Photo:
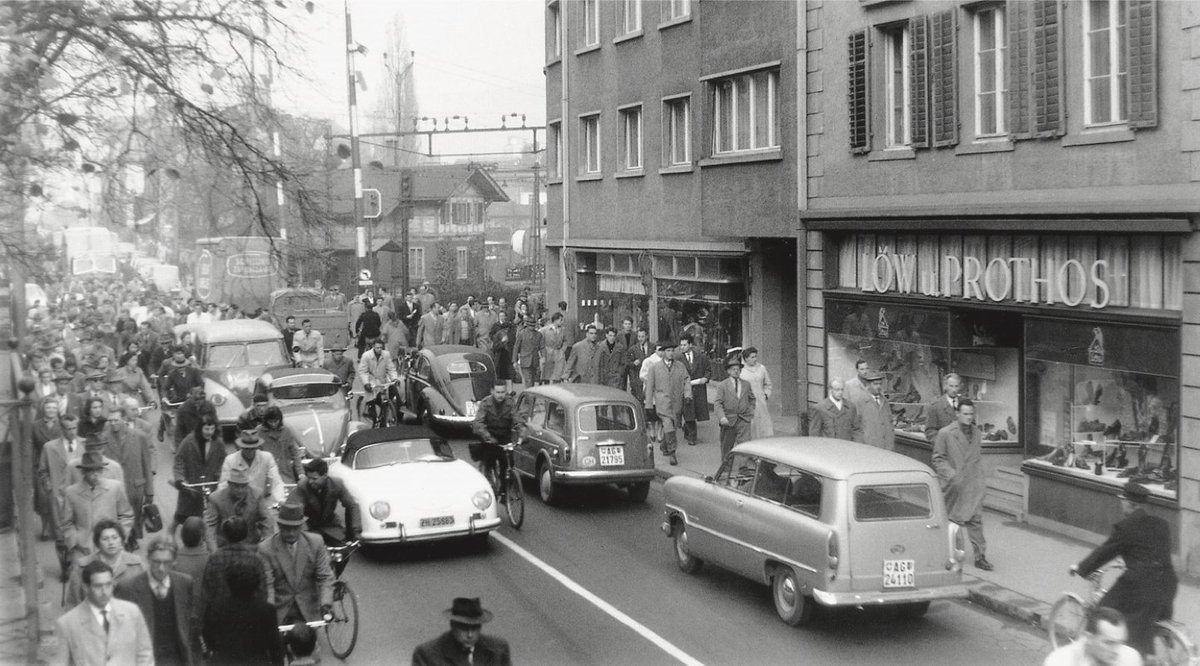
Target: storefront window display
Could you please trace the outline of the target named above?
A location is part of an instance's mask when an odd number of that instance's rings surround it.
[[[1174,498],[1177,491],[1177,439],[1179,419],[1179,375],[1180,342],[1177,328],[1105,325],[1025,317],[1025,401],[1028,418],[1026,466],[1086,477],[1119,486],[1131,478],[1144,484],[1159,496]]]
[[[942,378],[952,371],[962,378],[961,396],[973,399],[977,406],[977,419],[987,446],[1014,446],[1019,440],[1020,319],[986,311],[927,308],[894,303],[828,300],[826,314],[829,378],[854,378],[856,362],[863,360],[884,376],[884,393],[891,405],[897,433],[916,441],[925,442],[926,407],[942,395]]]

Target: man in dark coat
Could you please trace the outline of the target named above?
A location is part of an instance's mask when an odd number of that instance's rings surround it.
[[[357,342],[357,350],[360,357],[364,350],[380,335],[382,324],[379,314],[374,311],[374,303],[367,297],[363,302],[364,310],[355,323],[355,330]]]
[[[452,607],[442,613],[450,622],[450,630],[435,639],[419,645],[414,651],[411,662],[413,666],[511,666],[511,652],[508,643],[502,639],[481,634],[482,625],[493,619],[493,613],[482,608],[479,598],[455,598],[452,603]]]
[[[695,445],[697,440],[697,422],[709,420],[709,402],[707,392],[709,366],[704,351],[693,346],[693,337],[689,335],[682,335],[678,346],[677,357],[682,363],[690,378],[692,400],[685,403],[682,415],[682,428],[687,445]]]
[[[114,596],[135,603],[141,610],[147,624],[153,646],[155,664],[161,666],[192,666],[199,663],[198,654],[199,619],[196,615],[198,608],[195,595],[197,588],[191,576],[171,570],[178,550],[169,536],[157,536],[150,542],[146,556],[149,563],[149,571],[119,583]]]
[[[345,541],[357,539],[360,531],[359,520],[359,506],[340,479],[328,477],[328,463],[323,458],[315,458],[304,464],[304,474],[299,480],[289,501],[302,504],[309,531],[322,535],[327,545],[341,546]],[[344,514],[344,520],[338,516],[337,509],[340,504]]]
[[[828,396],[812,407],[809,413],[809,435],[815,437],[827,437],[853,441],[861,441],[861,431],[862,425],[855,406],[845,399],[845,387],[843,381],[835,378],[829,382]]]
[[[191,388],[186,400],[177,409],[175,417],[175,430],[172,451],[176,451],[184,439],[195,432],[204,416],[211,416],[215,421],[217,418],[216,409],[214,404],[206,398],[204,386],[202,384]]]
[[[1119,555],[1124,561],[1126,570],[1104,596],[1099,605],[1114,608],[1125,616],[1129,630],[1129,644],[1145,656],[1153,654],[1152,635],[1155,622],[1162,619],[1171,619],[1178,580],[1171,563],[1171,542],[1169,524],[1161,518],[1147,514],[1141,505],[1149,498],[1149,490],[1140,484],[1129,481],[1120,497],[1124,519],[1115,524],[1108,540],[1072,568],[1072,572],[1086,577]]]
[[[926,419],[924,431],[927,441],[932,442],[940,428],[955,422],[958,402],[962,382],[960,376],[955,373],[949,373],[943,379],[943,394],[926,406],[924,411]]]
[[[600,384],[624,390],[625,386],[625,360],[626,348],[618,339],[616,330],[610,327],[605,329],[605,339],[596,346],[596,358],[597,376]]]

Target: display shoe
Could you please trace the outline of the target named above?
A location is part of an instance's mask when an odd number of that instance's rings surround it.
[[[1118,448],[1117,467],[1128,467],[1128,459],[1126,447],[1124,444],[1120,444]]]
[[[984,557],[979,557],[975,559],[975,567],[982,570],[986,571],[990,571],[994,570],[994,565]]]
[[[669,462],[669,464],[673,466],[677,466],[678,462],[677,458],[675,454],[671,454]]]

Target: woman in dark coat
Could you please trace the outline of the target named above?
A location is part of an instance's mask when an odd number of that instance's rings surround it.
[[[209,654],[207,662],[210,666],[250,666],[262,664],[277,665],[285,662],[276,620],[276,612],[273,605],[254,596],[260,585],[260,568],[248,561],[234,561],[225,569],[224,577],[231,595],[207,607],[202,618],[201,634]]]
[[[1130,480],[1120,496],[1124,519],[1115,524],[1110,538],[1073,568],[1071,572],[1086,577],[1119,555],[1124,561],[1126,570],[1098,604],[1116,609],[1126,617],[1129,634],[1128,644],[1145,656],[1153,655],[1152,636],[1155,622],[1162,619],[1171,619],[1178,581],[1171,562],[1170,528],[1167,522],[1161,518],[1147,514],[1141,506],[1149,496],[1148,488]]]
[[[199,490],[191,490],[178,485],[182,482],[195,483],[217,481],[226,454],[223,440],[219,435],[218,422],[211,414],[204,414],[194,432],[183,439],[174,460],[173,477],[176,487],[179,492],[174,519],[170,533],[189,516],[203,516],[204,496]]]
[[[84,440],[100,437],[104,431],[107,424],[106,408],[105,399],[96,397],[90,397],[85,402],[78,428],[78,436]]]

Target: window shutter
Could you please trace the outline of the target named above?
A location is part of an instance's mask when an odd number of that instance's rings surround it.
[[[956,20],[957,12],[953,9],[931,15],[930,38],[930,90],[933,147],[955,146],[958,142],[956,35],[957,31]]]
[[[869,47],[866,30],[850,33],[848,41],[849,52],[848,93],[848,105],[850,148],[852,153],[857,154],[870,152],[870,119],[868,61],[869,57]]]
[[[1126,0],[1127,60],[1128,76],[1126,85],[1130,126],[1144,128],[1157,126],[1156,15],[1157,0]]]
[[[1065,132],[1064,112],[1061,75],[1062,69],[1061,6],[1058,0],[1036,0],[1032,3],[1032,16],[1033,24],[1031,32],[1033,65],[1032,100],[1033,111],[1032,128],[1034,135],[1039,137],[1060,136]]]
[[[1030,77],[1031,67],[1029,31],[1031,5],[1025,0],[1008,0],[1006,7],[1008,50],[1007,66],[1009,97],[1009,122],[1013,137],[1017,139],[1030,138]]]
[[[909,19],[910,47],[910,95],[911,143],[914,148],[929,148],[929,54],[928,19],[924,16],[917,16]]]

